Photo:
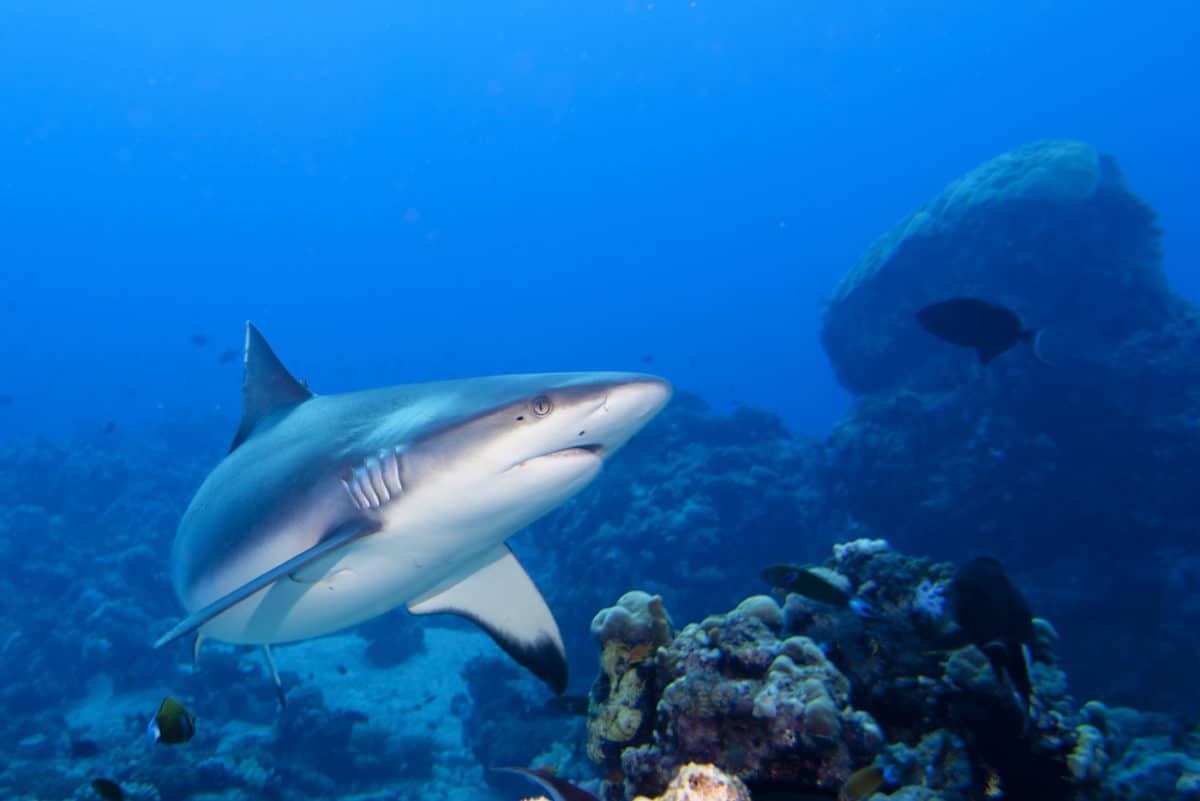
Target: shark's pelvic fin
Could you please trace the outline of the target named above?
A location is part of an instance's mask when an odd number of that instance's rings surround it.
[[[269,644],[263,644],[263,650],[264,656],[273,681],[281,709],[286,708],[286,697],[279,673],[274,661],[272,652]]]
[[[381,524],[370,518],[356,518],[336,528],[315,545],[188,616],[156,641],[155,648],[169,643],[197,630],[214,617],[292,572],[296,571],[331,553],[379,530]]]
[[[197,632],[196,636],[193,642],[192,653],[192,664],[193,670],[197,670],[200,651],[205,638],[204,634]]]
[[[409,604],[409,611],[414,614],[450,613],[465,617],[480,626],[513,658],[540,678],[556,693],[563,693],[567,684],[567,664],[564,646],[556,622],[537,588],[507,545],[502,544],[488,552],[476,570],[448,587],[443,586],[432,593]]]
[[[243,407],[241,421],[230,450],[235,450],[254,430],[264,419],[295,407],[312,397],[313,393],[303,384],[295,379],[278,358],[255,326],[247,321],[244,363],[243,394]]]

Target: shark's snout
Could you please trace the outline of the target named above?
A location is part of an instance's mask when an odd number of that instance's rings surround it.
[[[671,385],[664,380],[653,376],[639,376],[633,379],[614,382],[602,388],[601,400],[581,423],[578,434],[579,444],[588,447],[595,453],[602,456],[608,456],[619,448],[650,421],[668,403],[673,391]]]

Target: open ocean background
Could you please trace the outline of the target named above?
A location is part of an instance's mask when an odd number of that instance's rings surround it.
[[[1166,267],[1178,292],[1200,298],[1194,192],[1200,181],[1200,106],[1194,99],[1200,8],[1193,2],[1051,2],[675,2],[261,3],[149,4],[128,0],[97,4],[12,1],[0,13],[0,347],[5,355],[0,432],[62,434],[82,420],[111,420],[130,427],[216,409],[237,416],[237,364],[217,365],[216,353],[240,345],[242,322],[253,318],[298,373],[323,391],[492,373],[572,369],[652,367],[721,408],[739,402],[776,411],[796,430],[823,435],[847,405],[816,339],[821,303],[872,240],[966,169],[1020,143],[1047,137],[1076,138],[1118,155],[1132,186],[1158,210],[1166,235]],[[213,340],[204,351],[188,343],[196,332]]]

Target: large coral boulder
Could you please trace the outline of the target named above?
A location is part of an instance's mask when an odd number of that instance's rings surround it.
[[[593,704],[589,717],[589,756],[606,767],[606,798],[613,799],[631,791],[653,796],[663,792],[679,770],[689,762],[710,763],[748,783],[767,780],[820,791],[836,791],[853,770],[869,762],[882,746],[882,735],[872,716],[850,706],[850,683],[810,638],[785,636],[783,611],[772,598],[754,595],[732,611],[685,627],[669,642],[639,653],[642,661],[624,660],[614,665],[602,658],[603,671],[592,691]],[[613,726],[612,709],[633,713],[628,727]]]
[[[952,351],[919,328],[914,312],[931,302],[958,295],[978,296],[1016,308],[1028,324],[1070,334],[1073,349],[1082,341],[1107,352],[1139,329],[1155,327],[1170,305],[1153,211],[1126,188],[1115,160],[1082,142],[1044,141],[1017,148],[970,171],[879,239],[841,281],[828,304],[821,338],[841,383],[854,393],[871,393],[911,382],[945,380],[945,361]]]

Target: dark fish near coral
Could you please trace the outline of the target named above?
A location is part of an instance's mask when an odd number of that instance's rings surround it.
[[[947,342],[976,350],[981,363],[986,364],[1023,341],[1031,342],[1035,357],[1044,362],[1039,349],[1039,340],[1042,330],[1026,328],[1020,316],[1009,308],[974,298],[954,298],[926,306],[917,312],[917,319],[928,332]]]
[[[72,739],[70,742],[70,754],[72,758],[90,758],[99,754],[99,746],[92,740],[84,738],[82,739]]]
[[[234,362],[238,357],[238,352],[233,349],[225,349],[218,355],[218,364],[226,364]]]
[[[115,782],[109,779],[100,778],[92,781],[90,785],[96,794],[105,801],[123,801],[125,795],[121,787]]]
[[[763,578],[773,586],[787,592],[795,593],[814,600],[842,608],[848,608],[864,618],[873,615],[873,610],[869,603],[853,595],[810,568],[791,564],[777,564],[768,567],[762,573]]]
[[[204,347],[208,345],[210,341],[209,337],[202,333],[195,333],[189,339],[191,344],[197,347]]]
[[[152,742],[172,745],[184,743],[190,740],[195,732],[195,718],[179,701],[172,697],[167,697],[163,701],[155,717],[150,722],[147,728],[147,732]]]
[[[533,769],[510,767],[498,767],[493,770],[520,775],[539,785],[553,801],[599,801],[594,795],[577,787],[571,783],[556,776],[551,772],[543,768]]]
[[[998,681],[1011,683],[1023,711],[1028,715],[1031,711],[1032,685],[1029,670],[1029,647],[1035,636],[1033,617],[1027,600],[1012,583],[998,560],[988,557],[976,557],[960,568],[949,586],[953,620],[970,641],[986,654]]]
[[[589,698],[585,695],[563,695],[551,697],[545,704],[545,709],[552,714],[587,717],[589,707]]]

